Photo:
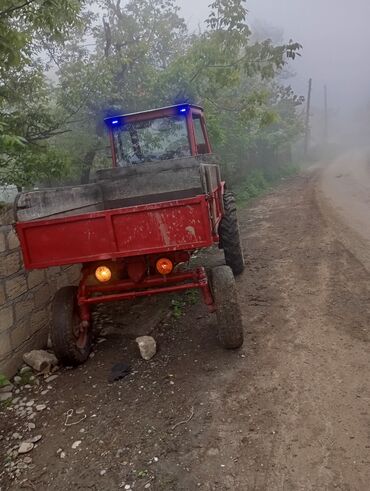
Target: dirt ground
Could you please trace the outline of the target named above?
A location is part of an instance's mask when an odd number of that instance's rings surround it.
[[[62,370],[45,395],[41,395],[47,384],[21,393],[49,408],[35,416],[36,429],[30,434],[41,434],[42,438],[30,455],[33,461],[15,482],[2,464],[0,479],[2,490],[32,489],[42,490],[113,490],[124,489],[165,491],[278,490],[370,490],[370,379],[369,362],[370,290],[369,275],[358,260],[343,247],[321,215],[316,199],[316,174],[291,178],[239,214],[247,261],[246,272],[237,280],[245,325],[245,346],[237,352],[225,352],[217,345],[215,320],[194,297],[187,298],[185,307],[177,300],[171,308],[169,298],[134,305],[124,319],[102,317],[101,321],[110,328],[105,341],[97,346],[95,356],[77,370]],[[26,420],[19,420],[11,406],[0,413],[1,445],[5,451],[12,444],[10,435],[16,431],[27,437]],[[151,331],[160,347],[151,363],[139,359],[134,341],[127,338],[127,331]],[[133,368],[132,375],[110,385],[107,380],[111,366],[118,361],[128,362]],[[82,409],[67,421],[78,423],[65,427],[66,415],[69,409]],[[223,260],[216,251],[206,256],[209,265]],[[70,448],[76,440],[82,441],[76,449]],[[60,458],[59,448],[66,454]]]

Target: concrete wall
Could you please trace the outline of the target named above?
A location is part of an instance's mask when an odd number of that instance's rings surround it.
[[[2,210],[0,214],[0,372],[8,376],[14,375],[22,362],[22,354],[34,348],[43,348],[46,344],[51,317],[51,301],[56,290],[68,284],[77,284],[79,276],[79,266],[55,267],[45,270],[35,270],[28,272],[24,271],[22,257],[18,240],[11,224],[12,218],[11,210]]]

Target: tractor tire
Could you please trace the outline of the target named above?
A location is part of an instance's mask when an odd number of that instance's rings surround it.
[[[80,320],[77,302],[77,287],[73,286],[66,286],[57,291],[54,298],[52,306],[51,340],[55,354],[59,361],[66,366],[76,366],[86,361],[91,353],[92,345],[92,329],[88,327],[84,334],[79,333]]]
[[[229,191],[225,191],[223,201],[224,199],[224,216],[221,221],[219,228],[220,246],[224,251],[226,265],[231,268],[235,276],[236,276],[242,273],[245,267],[244,257],[240,237],[235,198],[233,194]]]
[[[212,291],[216,308],[216,313],[218,325],[218,336],[220,344],[227,349],[237,349],[243,345],[244,335],[241,311],[238,301],[236,285],[233,273],[230,267],[226,266],[220,266],[212,269],[211,284]]]

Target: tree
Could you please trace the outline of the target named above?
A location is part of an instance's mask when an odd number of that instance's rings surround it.
[[[53,101],[53,92],[45,76],[45,63],[41,62],[40,55],[47,44],[52,45],[63,43],[71,29],[80,25],[81,19],[80,15],[83,0],[2,0],[0,14],[0,184],[14,183],[20,186],[35,182],[35,177],[41,178],[52,175],[63,175],[66,160],[56,148],[49,147],[45,142],[57,133],[63,124],[65,117],[60,114]]]

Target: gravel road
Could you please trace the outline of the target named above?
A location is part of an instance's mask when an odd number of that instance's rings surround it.
[[[109,326],[105,341],[97,346],[95,356],[77,370],[61,370],[48,389],[45,381],[31,389],[22,389],[21,396],[48,407],[34,417],[35,430],[26,430],[27,418],[20,418],[12,405],[0,412],[0,444],[5,453],[14,443],[12,435],[16,432],[23,438],[39,433],[42,437],[28,456],[32,458],[16,480],[10,478],[9,467],[2,466],[0,472],[0,490],[32,489],[41,490],[138,490],[271,491],[325,490],[368,491],[370,481],[370,373],[369,368],[370,284],[367,269],[339,239],[326,211],[329,204],[320,202],[322,192],[316,172],[285,180],[281,185],[240,212],[241,231],[247,258],[247,271],[237,280],[245,327],[245,346],[237,352],[227,352],[218,347],[215,334],[215,320],[194,297],[178,298],[173,306],[170,298],[131,306],[128,312],[102,316],[102,322]],[[145,362],[139,358],[132,334],[136,330],[155,336],[159,349],[153,361]],[[107,380],[111,366],[118,361],[129,363],[134,371],[126,378],[111,385]],[[223,261],[216,250],[206,256],[208,265]],[[69,421],[77,424],[65,426],[67,411],[80,409]]]

